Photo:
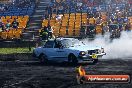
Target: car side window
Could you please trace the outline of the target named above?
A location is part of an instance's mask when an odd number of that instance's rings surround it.
[[[72,41],[67,39],[60,41],[62,42],[62,46],[65,48],[67,48],[71,46],[72,46]]]
[[[60,41],[56,41],[55,43],[55,47],[53,48],[61,48],[62,45]]]
[[[44,46],[44,48],[53,48],[54,46],[54,41],[47,41]]]

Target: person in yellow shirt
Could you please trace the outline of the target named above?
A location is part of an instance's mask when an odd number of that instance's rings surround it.
[[[95,24],[95,22],[96,22],[94,17],[90,17],[92,18],[89,18],[89,24]]]

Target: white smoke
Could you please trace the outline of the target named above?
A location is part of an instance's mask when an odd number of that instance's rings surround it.
[[[132,32],[124,32],[124,30],[121,34],[121,37],[119,39],[115,39],[111,41],[109,38],[109,34],[103,35],[105,36],[97,35],[95,39],[96,40],[91,41],[87,41],[89,40],[87,39],[82,40],[83,42],[89,45],[89,44],[92,45],[102,46],[105,50],[106,54],[107,55],[103,56],[103,59],[119,59],[117,58],[123,59],[127,59],[132,57]]]

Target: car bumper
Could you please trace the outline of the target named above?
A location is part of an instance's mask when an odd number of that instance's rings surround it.
[[[95,60],[95,59],[99,59],[98,58],[104,56],[102,55],[106,55],[106,53],[102,53],[100,54],[96,54],[97,58],[94,58],[93,59],[92,55],[89,55],[79,56],[78,62],[80,63],[91,62]]]
[[[106,55],[106,53],[102,53],[100,54],[96,54],[99,58],[100,56],[103,57],[101,56]],[[88,55],[91,57],[92,57],[92,55]]]

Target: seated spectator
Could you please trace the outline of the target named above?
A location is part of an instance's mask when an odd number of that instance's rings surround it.
[[[11,25],[12,25],[12,28],[17,29],[19,25],[19,21],[18,23],[16,19],[14,19],[14,20]]]
[[[82,2],[77,2],[77,7],[80,7],[84,4]]]
[[[0,19],[0,32],[4,31],[4,24]]]
[[[4,3],[4,5],[0,6],[0,11],[4,11],[8,10],[8,5],[7,7]]]
[[[95,24],[95,19],[96,18],[93,17],[89,18],[89,24]]]
[[[31,5],[31,1],[29,0],[22,0],[18,2],[17,7],[22,8],[26,6],[30,6]]]
[[[55,3],[57,1],[55,0],[51,0],[52,3]]]
[[[96,24],[100,24],[101,23],[101,19],[102,18],[98,17],[96,19]]]
[[[125,25],[125,30],[128,31],[132,30],[131,29],[131,25],[132,24],[128,23]]]
[[[4,4],[4,11],[8,10],[8,6]]]
[[[129,21],[127,16],[125,16],[124,19],[124,23],[128,23],[128,21]]]
[[[57,14],[64,14],[63,11],[64,11],[64,7],[60,5],[58,8]]]
[[[52,8],[49,6],[47,6],[46,9],[47,13],[49,16],[50,19],[52,15]]]
[[[62,15],[57,15],[56,18],[57,21],[61,21],[62,17]]]
[[[6,31],[9,31],[11,26],[11,24],[8,19],[7,22],[5,26],[6,27]]]
[[[4,7],[0,7],[0,11],[4,11]]]

